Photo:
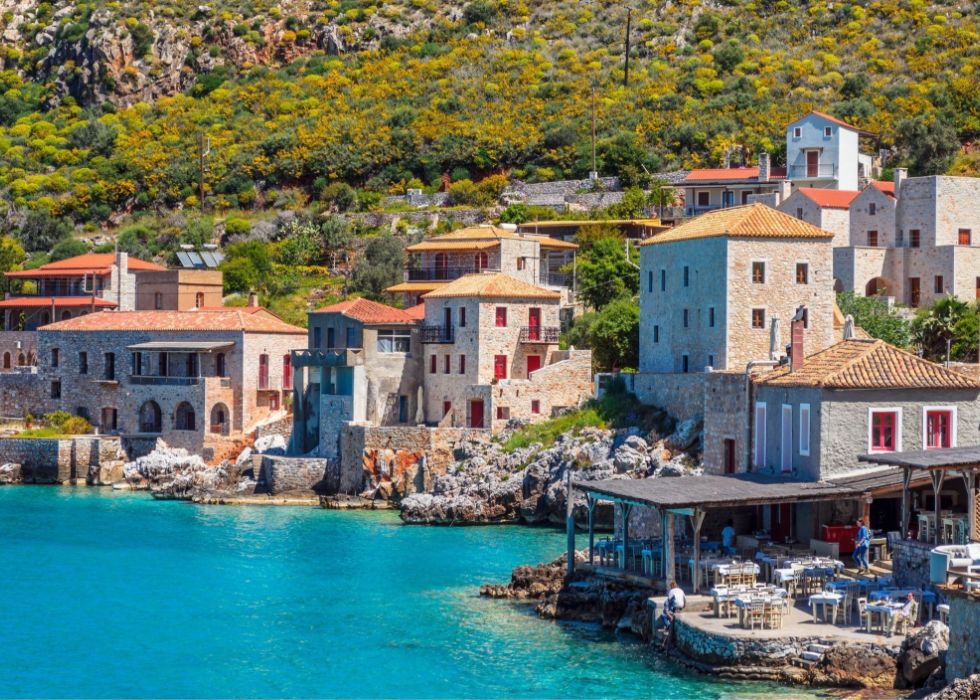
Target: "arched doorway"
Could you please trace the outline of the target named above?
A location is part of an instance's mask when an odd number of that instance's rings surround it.
[[[188,402],[182,402],[176,407],[175,418],[175,430],[190,431],[196,430],[196,418],[194,409]]]
[[[159,433],[162,431],[161,410],[159,406],[155,401],[149,400],[142,405],[139,410],[139,433]]]
[[[66,310],[61,313],[60,320],[63,320],[62,321],[71,319],[71,312]]]
[[[222,403],[217,403],[212,407],[210,415],[210,427],[209,429],[212,434],[229,435],[229,430],[230,416],[227,406]]]
[[[19,367],[27,366],[26,365],[26,356],[22,352],[18,354],[17,365]]]
[[[835,293],[839,294],[844,291],[844,286],[842,281],[838,278],[834,278],[833,285],[833,289]]]
[[[886,294],[888,287],[887,280],[882,277],[874,277],[866,284],[865,291],[865,296],[871,297],[872,296],[877,296]]]

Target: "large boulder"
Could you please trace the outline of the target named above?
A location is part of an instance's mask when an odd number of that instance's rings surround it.
[[[926,696],[925,700],[975,700],[980,699],[980,674],[976,674],[968,677],[955,679],[939,691]]]
[[[10,463],[6,463],[0,466],[0,484],[10,485],[22,483],[22,470],[20,464]]]
[[[923,684],[926,680],[941,664],[946,651],[949,647],[949,628],[940,621],[932,621],[903,641],[899,659],[899,664],[904,682],[911,687],[917,687]]]
[[[254,444],[253,448],[255,452],[259,454],[284,455],[286,450],[287,444],[285,439],[282,435],[276,434],[272,434],[257,439]]]
[[[699,438],[703,423],[701,417],[695,417],[684,421],[677,427],[673,434],[667,437],[664,442],[666,448],[674,452],[685,451],[694,446]]]
[[[840,687],[885,688],[893,687],[896,675],[896,659],[883,648],[853,645],[836,645],[827,651],[822,662],[821,669],[829,684]]]

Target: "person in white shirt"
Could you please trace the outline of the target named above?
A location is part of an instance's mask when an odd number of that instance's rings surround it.
[[[722,544],[723,552],[732,555],[736,555],[735,543],[736,533],[733,524],[733,520],[729,519],[726,524],[726,526],[722,531]]]
[[[682,610],[686,605],[686,596],[676,581],[672,581],[664,605],[664,611],[661,617],[662,625],[666,627],[671,625],[676,611]]]

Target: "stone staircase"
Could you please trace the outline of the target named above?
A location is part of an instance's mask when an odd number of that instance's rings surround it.
[[[808,668],[820,663],[823,659],[826,652],[830,650],[831,646],[821,643],[810,643],[799,657],[790,660],[792,665],[802,668]]]

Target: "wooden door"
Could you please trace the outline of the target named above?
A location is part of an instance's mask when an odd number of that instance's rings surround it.
[[[484,404],[482,400],[472,400],[470,403],[470,428],[484,428]]]
[[[736,466],[735,439],[725,439],[723,443],[724,447],[724,474],[734,474],[736,470]]]
[[[532,341],[540,341],[541,321],[541,308],[529,308],[529,323],[528,338]]]
[[[920,303],[920,280],[918,277],[909,278],[909,302],[911,307],[918,307]]]
[[[819,151],[806,151],[806,169],[808,178],[814,178],[818,176],[819,155]]]
[[[527,358],[527,374],[529,379],[531,373],[541,368],[542,362],[542,357],[539,355],[529,355]]]
[[[780,543],[785,542],[787,538],[792,536],[792,504],[784,503],[785,504],[770,505],[770,534],[774,543]]]

